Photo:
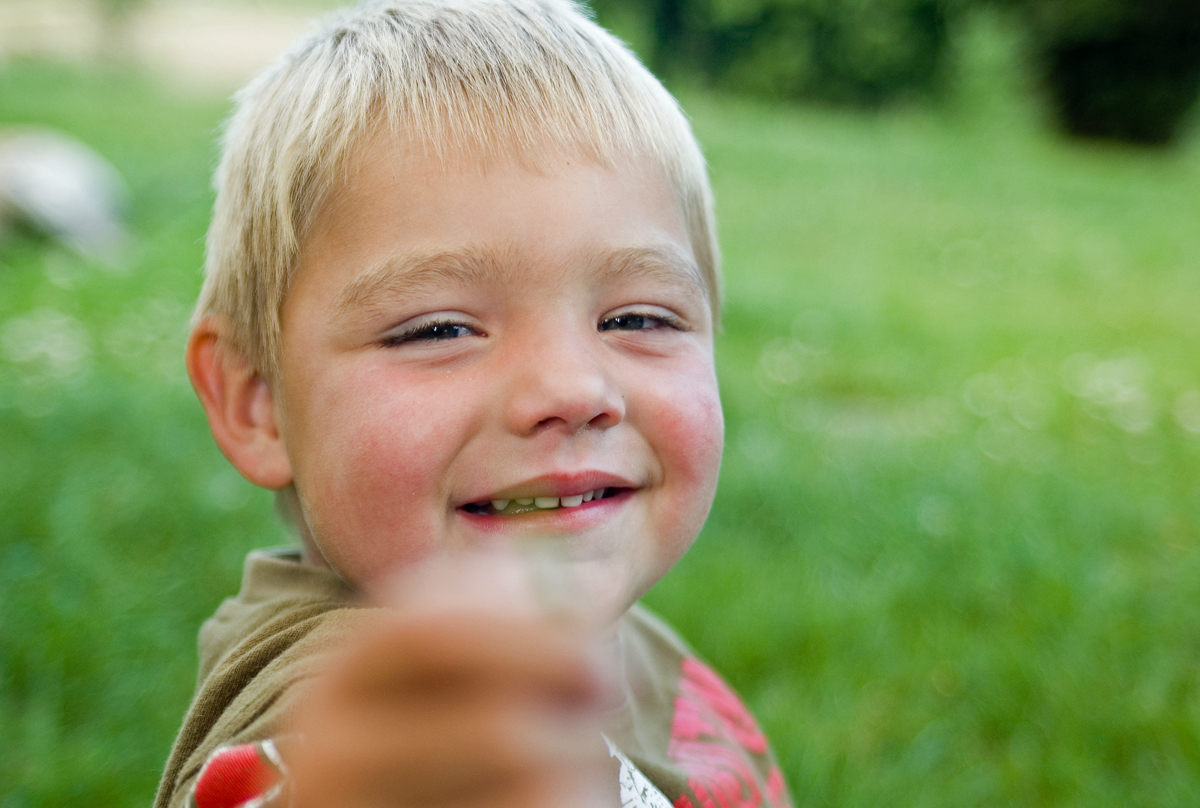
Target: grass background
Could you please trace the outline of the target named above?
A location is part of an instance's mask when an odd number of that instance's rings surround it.
[[[1200,138],[1164,153],[1063,142],[1044,131],[1012,59],[1012,40],[987,19],[960,36],[963,82],[943,109],[866,114],[768,107],[683,91],[711,161],[726,256],[727,302],[718,359],[728,423],[726,457],[715,512],[693,551],[648,598],[745,694],[772,737],[799,806],[1161,806],[1193,804],[1200,785],[1200,332]],[[0,70],[0,122],[45,122],[84,138],[123,171],[132,188],[136,254],[122,271],[100,269],[22,232],[0,246],[0,807],[147,804],[194,683],[196,627],[237,584],[245,551],[281,541],[268,496],[240,480],[214,449],[180,363],[187,312],[198,289],[216,127],[228,108],[222,97],[182,96],[142,75],[15,62]]]

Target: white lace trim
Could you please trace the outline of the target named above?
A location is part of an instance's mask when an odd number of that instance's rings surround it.
[[[613,745],[606,736],[605,740],[611,756],[617,759],[620,764],[619,780],[620,802],[622,808],[673,808],[672,804],[662,792],[641,772],[631,760]]]

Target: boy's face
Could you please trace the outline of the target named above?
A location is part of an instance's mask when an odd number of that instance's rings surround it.
[[[379,137],[361,152],[306,241],[283,311],[282,373],[273,393],[287,459],[312,534],[327,562],[357,585],[440,549],[486,546],[499,540],[546,536],[564,544],[578,591],[601,614],[615,618],[679,559],[701,529],[714,493],[724,435],[713,361],[711,308],[669,183],[647,165],[629,164],[615,170],[574,158],[554,159],[543,174],[525,169],[514,160],[438,162],[395,138]]]

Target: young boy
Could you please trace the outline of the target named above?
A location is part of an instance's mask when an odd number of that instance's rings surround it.
[[[711,342],[718,305],[718,259],[705,164],[678,105],[634,57],[566,0],[397,0],[361,7],[307,37],[241,93],[225,139],[205,282],[187,352],[188,370],[221,451],[250,481],[274,490],[302,539],[302,550],[251,554],[239,597],[225,602],[201,632],[201,682],[160,784],[157,806],[236,805],[787,806],[787,791],[762,734],[735,694],[636,601],[683,555],[703,525],[714,493],[724,433]]]

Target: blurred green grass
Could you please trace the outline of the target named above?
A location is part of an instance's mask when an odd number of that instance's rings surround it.
[[[1200,785],[1200,483],[1200,141],[1166,154],[1063,143],[1042,135],[1025,108],[990,104],[973,90],[957,111],[862,114],[771,108],[692,94],[684,100],[712,162],[727,268],[727,307],[717,353],[728,422],[726,457],[715,511],[691,555],[648,597],[748,698],[773,738],[800,806],[1153,806],[1191,804]],[[82,137],[118,166],[133,189],[137,252],[126,271],[101,270],[24,233],[0,245],[0,787],[0,807],[147,803],[194,684],[196,628],[236,588],[245,551],[281,541],[268,498],[232,473],[213,447],[180,363],[188,310],[198,289],[216,131],[227,104],[220,98],[182,97],[138,75],[15,62],[0,71],[0,122],[46,122]]]

